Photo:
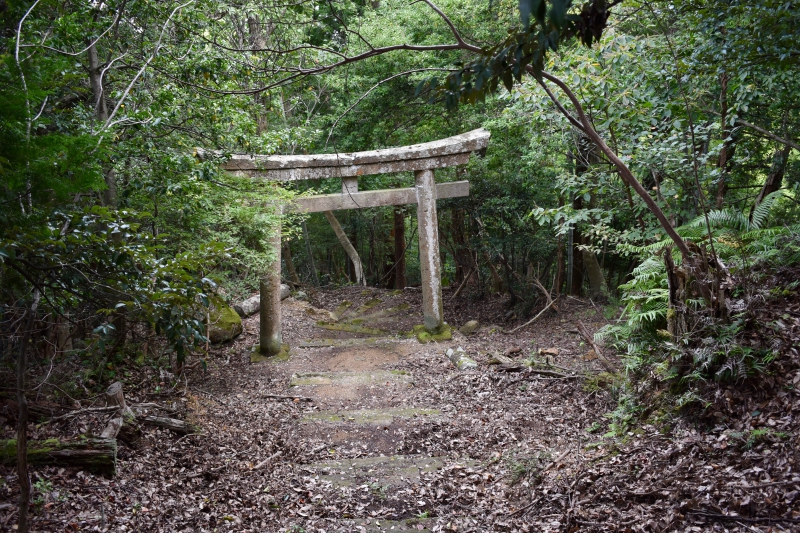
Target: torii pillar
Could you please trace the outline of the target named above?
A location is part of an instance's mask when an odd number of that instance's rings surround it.
[[[274,356],[289,349],[283,345],[281,330],[282,315],[281,310],[281,224],[279,220],[275,233],[271,239],[272,248],[275,259],[271,266],[267,275],[259,283],[260,295],[260,319],[259,328],[260,337],[257,351],[262,355]]]
[[[408,146],[354,153],[307,155],[235,155],[222,166],[226,170],[272,181],[286,181],[331,178],[341,178],[343,187],[341,193],[298,198],[290,209],[305,213],[408,204],[417,204],[418,230],[423,303],[424,329],[431,334],[440,333],[444,327],[437,211],[436,203],[439,198],[465,197],[469,195],[469,181],[460,181],[435,184],[434,169],[467,164],[472,152],[486,149],[491,134],[483,128],[438,141]],[[280,286],[281,268],[281,237],[279,227],[272,240],[275,260],[270,272],[260,283],[260,343],[257,351],[262,355],[274,357],[289,348],[282,343]],[[397,189],[358,191],[358,179],[366,175],[414,171],[416,187]]]
[[[436,203],[437,193],[433,169],[415,171],[415,188],[417,203],[418,237],[420,260],[420,268],[422,287],[424,327],[428,332],[437,333],[443,328],[443,311],[441,279],[441,269],[439,249],[438,223]]]

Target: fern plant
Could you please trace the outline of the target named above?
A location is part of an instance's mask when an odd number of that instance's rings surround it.
[[[669,291],[663,254],[670,253],[675,264],[680,264],[681,256],[672,249],[669,239],[638,247],[628,245],[620,247],[623,251],[640,255],[645,258],[632,272],[632,280],[619,287],[622,291],[623,312],[617,323],[605,327],[597,333],[598,340],[612,343],[625,354],[626,370],[634,373],[647,369],[663,379],[684,382],[714,380],[735,380],[762,371],[773,355],[768,351],[756,350],[737,341],[747,324],[746,308],[728,322],[718,322],[700,312],[708,303],[701,299],[689,299],[686,303],[695,313],[697,319],[692,338],[675,339],[665,330],[669,311]],[[773,227],[766,227],[771,210],[782,195],[780,191],[768,195],[750,214],[730,209],[715,210],[697,217],[676,230],[681,236],[706,249],[712,248],[717,255],[733,272],[763,264],[771,266],[791,265],[800,262],[800,225]]]

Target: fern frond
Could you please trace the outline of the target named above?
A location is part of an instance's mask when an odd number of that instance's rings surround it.
[[[754,229],[758,229],[762,228],[764,223],[767,219],[772,208],[775,202],[778,198],[783,196],[783,192],[779,190],[766,196],[759,205],[755,207],[752,214],[749,226]]]

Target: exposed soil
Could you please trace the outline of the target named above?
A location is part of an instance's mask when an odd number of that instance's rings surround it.
[[[200,434],[180,437],[165,430],[145,428],[138,444],[120,444],[118,474],[113,479],[52,467],[35,469],[33,531],[461,531],[800,531],[800,513],[796,512],[800,475],[796,474],[800,370],[796,348],[787,344],[784,358],[758,394],[735,387],[719,390],[720,406],[706,415],[656,425],[644,422],[622,438],[602,438],[608,424],[604,414],[616,406],[600,372],[603,368],[575,330],[578,319],[593,331],[605,324],[601,309],[591,302],[563,297],[556,312],[513,334],[502,333],[507,310],[500,299],[446,301],[445,316],[456,327],[473,318],[484,326],[471,337],[455,332],[452,341],[422,345],[413,338],[394,337],[422,322],[419,291],[392,292],[353,287],[311,294],[311,302],[284,300],[284,341],[293,346],[289,360],[249,364],[250,347],[257,341],[258,316],[245,320],[245,333],[229,344],[216,347],[207,373],[197,367],[170,389],[171,379],[150,367],[127,379],[126,396],[133,402],[157,402],[173,407],[203,429]],[[31,438],[99,433],[106,418],[79,418],[32,428]],[[11,531],[15,523],[16,472],[3,466],[0,490],[0,530]],[[493,354],[506,352],[517,362],[534,355],[548,372],[504,372],[488,364]],[[446,349],[461,347],[480,364],[477,370],[461,372],[445,356]],[[322,323],[382,330],[378,337],[351,331],[323,329]],[[800,336],[798,317],[786,315],[787,339]],[[320,345],[324,341],[365,344],[300,348],[303,344]],[[13,434],[11,419],[2,429],[6,438]],[[582,379],[585,371],[601,378]],[[765,429],[754,441],[752,430]]]

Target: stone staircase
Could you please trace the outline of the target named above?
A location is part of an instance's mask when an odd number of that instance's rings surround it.
[[[415,489],[423,473],[435,471],[444,464],[443,458],[398,454],[410,426],[431,419],[446,420],[446,416],[434,405],[406,405],[403,399],[421,376],[405,370],[392,370],[391,366],[402,360],[403,355],[418,347],[417,340],[400,335],[402,329],[409,331],[422,320],[421,314],[410,309],[408,305],[395,303],[388,299],[368,298],[360,304],[342,302],[322,320],[318,320],[315,325],[320,334],[301,343],[295,350],[309,356],[327,370],[295,372],[289,380],[293,393],[312,398],[319,409],[298,419],[298,432],[313,445],[355,458],[323,461],[297,466],[305,482],[313,482],[334,489],[345,489],[379,502],[382,508],[396,509],[392,520],[369,517],[368,508],[362,514],[347,512],[337,519],[335,527],[325,531],[348,532],[404,532],[429,531],[430,521],[425,511],[411,511],[425,508]]]

